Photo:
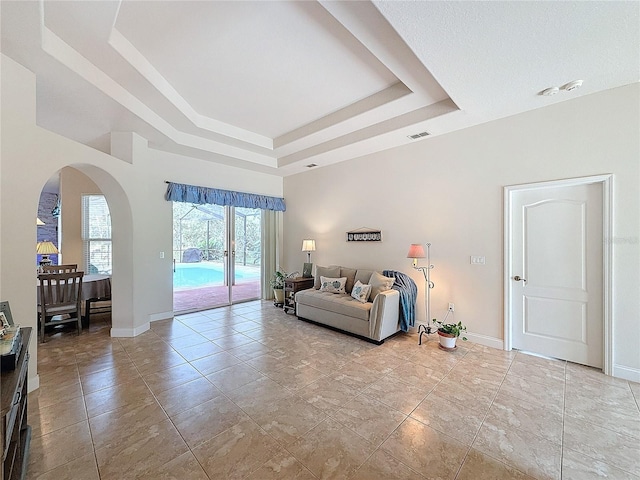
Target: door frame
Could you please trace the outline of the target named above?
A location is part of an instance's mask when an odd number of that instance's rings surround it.
[[[508,186],[503,187],[504,198],[503,202],[504,254],[504,272],[503,276],[504,298],[504,350],[512,351],[512,336],[513,320],[511,316],[512,300],[512,283],[510,279],[513,273],[511,260],[513,244],[511,232],[513,227],[511,220],[513,194],[522,191],[554,187],[567,187],[600,183],[602,187],[603,263],[603,277],[602,281],[603,305],[603,372],[607,375],[612,375],[614,352],[613,336],[614,326],[614,320],[611,300],[613,296],[613,242],[609,241],[613,230],[613,174],[599,175]]]

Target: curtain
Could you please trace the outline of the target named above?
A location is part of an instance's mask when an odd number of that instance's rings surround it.
[[[168,182],[167,191],[164,198],[168,201],[174,201],[191,203],[196,204],[214,204],[227,206],[254,208],[273,211],[286,211],[286,206],[283,198],[238,192],[190,185]]]
[[[262,298],[266,300],[273,299],[273,290],[270,285],[270,281],[280,262],[283,230],[283,215],[281,211],[263,210],[261,227],[262,233],[262,255],[261,276]]]

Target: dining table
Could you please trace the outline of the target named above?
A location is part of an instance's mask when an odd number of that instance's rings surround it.
[[[107,274],[89,274],[83,276],[82,283],[81,299],[85,304],[85,312],[83,316],[83,324],[88,326],[90,321],[91,302],[106,301],[111,300],[111,275]],[[38,287],[37,292],[38,306],[40,302],[40,290]],[[39,281],[37,281],[37,286],[39,286]]]

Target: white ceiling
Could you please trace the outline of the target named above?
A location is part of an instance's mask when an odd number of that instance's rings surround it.
[[[329,1],[75,1],[1,1],[2,51],[37,74],[37,122],[43,127],[108,153],[110,131],[134,131],[148,139],[153,148],[283,176],[305,171],[310,162],[323,166],[415,141],[406,136],[426,130],[433,136],[600,91],[640,81],[640,2],[586,1],[545,2]],[[548,97],[538,94],[549,86],[561,86],[575,79],[585,80],[582,88]]]

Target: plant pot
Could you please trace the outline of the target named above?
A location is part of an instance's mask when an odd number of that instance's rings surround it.
[[[275,297],[274,303],[280,305],[284,304],[284,289],[277,289],[273,288],[274,293],[274,297]]]
[[[457,337],[453,335],[447,333],[441,332],[439,329],[438,331],[440,347],[446,350],[454,350],[456,347],[456,343]]]

